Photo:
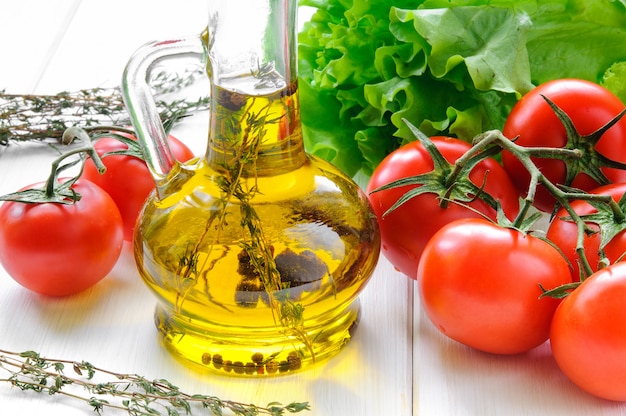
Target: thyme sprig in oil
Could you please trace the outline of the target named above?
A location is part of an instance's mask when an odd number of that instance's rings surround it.
[[[304,308],[297,299],[285,294],[290,287],[290,282],[283,279],[275,261],[274,246],[265,234],[264,226],[256,211],[253,200],[262,193],[257,182],[259,157],[266,145],[275,143],[277,139],[267,131],[276,130],[285,116],[280,109],[288,110],[290,97],[293,89],[287,86],[281,78],[282,88],[272,95],[249,95],[216,87],[213,92],[213,111],[217,113],[221,129],[214,129],[212,141],[217,153],[210,162],[217,173],[211,178],[219,190],[219,196],[215,198],[203,231],[193,244],[194,248],[185,252],[183,258],[179,259],[179,274],[181,282],[186,282],[185,289],[177,293],[176,310],[181,310],[184,301],[191,288],[188,284],[199,284],[206,279],[206,275],[212,268],[211,264],[198,264],[192,260],[202,257],[207,261],[211,258],[211,251],[223,246],[220,241],[230,223],[234,220],[229,212],[231,206],[238,207],[238,244],[241,250],[240,262],[245,260],[245,273],[239,270],[242,281],[235,296],[243,296],[235,301],[242,307],[254,307],[262,300],[270,309],[276,326],[282,329],[286,337],[299,340],[307,351],[297,351],[302,354],[308,353],[315,362],[315,353],[304,327]],[[250,73],[255,80],[255,88],[275,87],[278,76],[271,65],[261,65]],[[205,294],[209,300],[213,299],[207,285]],[[251,295],[241,292],[250,287]],[[259,291],[264,293],[259,297],[254,297]],[[200,251],[204,251],[203,256],[198,255]]]

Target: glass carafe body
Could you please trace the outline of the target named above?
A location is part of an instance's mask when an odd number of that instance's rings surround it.
[[[166,346],[186,362],[222,373],[245,376],[284,374],[299,370],[334,355],[349,341],[359,317],[358,295],[371,277],[379,256],[380,240],[377,224],[366,197],[353,180],[328,163],[305,153],[300,122],[295,46],[296,1],[272,0],[212,0],[207,30],[197,39],[160,42],[144,47],[131,60],[124,76],[124,97],[158,188],[146,203],[135,231],[134,254],[140,275],[157,298],[156,325]],[[163,131],[143,84],[153,59],[190,54],[203,55],[212,91],[206,154],[193,164],[183,165],[170,156]]]

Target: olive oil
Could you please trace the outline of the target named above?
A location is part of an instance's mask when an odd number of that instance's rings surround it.
[[[377,225],[366,197],[350,178],[328,163],[304,153],[296,84],[285,85],[269,72],[230,80],[220,87],[214,85],[207,155],[194,165],[181,166],[171,174],[173,178],[145,206],[135,235],[135,254],[140,274],[159,300],[155,316],[157,326],[168,348],[188,362],[219,372],[247,376],[271,375],[295,371],[334,355],[348,342],[359,315],[358,295],[370,277],[377,262],[380,242]]]

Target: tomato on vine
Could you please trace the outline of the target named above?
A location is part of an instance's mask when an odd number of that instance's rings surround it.
[[[503,129],[503,134],[510,139],[515,139],[517,144],[528,148],[577,149],[581,155],[577,158],[561,159],[553,153],[544,157],[534,157],[533,162],[551,182],[557,185],[561,184],[587,191],[612,182],[626,182],[626,119],[621,118],[625,109],[624,104],[612,93],[596,83],[577,79],[558,79],[541,84],[528,93],[514,106],[507,119]],[[502,163],[521,192],[526,193],[531,178],[516,156],[505,150],[502,154]],[[545,212],[551,212],[555,205],[555,198],[542,186],[538,186],[533,205]]]
[[[367,188],[370,201],[379,221],[382,243],[382,252],[395,268],[409,277],[415,279],[419,259],[427,242],[442,226],[460,218],[478,218],[484,216],[496,219],[496,199],[505,213],[511,219],[517,214],[519,207],[519,195],[508,174],[493,157],[482,157],[468,160],[465,167],[453,166],[472,146],[456,138],[438,136],[427,138],[407,122],[419,140],[404,145],[387,156],[374,171]]]
[[[0,207],[0,262],[10,276],[22,286],[37,293],[50,296],[66,296],[81,292],[96,284],[110,272],[118,260],[123,244],[122,218],[115,203],[105,191],[87,180],[70,181],[62,178],[59,182],[59,191],[65,192],[66,203],[54,202],[19,202],[12,200],[4,201]],[[43,184],[34,184],[22,190],[37,193]],[[70,200],[74,195],[79,196],[77,200]]]
[[[417,272],[417,280],[422,306],[426,314],[439,331],[454,340],[481,351],[497,354],[515,354],[525,352],[538,346],[548,339],[552,317],[560,301],[556,298],[542,297],[543,288],[552,289],[571,282],[568,264],[558,251],[545,241],[515,229],[502,227],[484,219],[461,219],[446,225],[431,238],[424,249]]]

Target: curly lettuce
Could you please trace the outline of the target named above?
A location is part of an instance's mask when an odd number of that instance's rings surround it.
[[[303,125],[307,150],[331,162],[352,176],[361,173],[368,175],[388,153],[415,138],[401,120],[405,118],[429,135],[446,134],[468,140],[487,129],[501,129],[512,106],[534,86],[551,79],[570,77],[581,78],[604,84],[624,100],[626,88],[626,2],[605,0],[590,2],[582,0],[523,1],[397,0],[300,0],[300,5],[315,9],[310,19],[304,23],[298,37],[300,86]]]

